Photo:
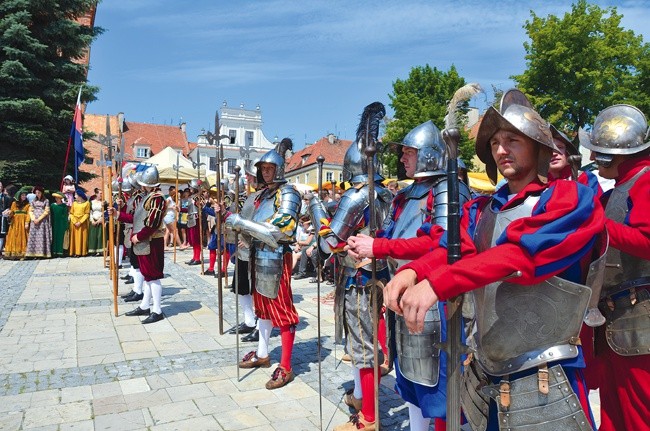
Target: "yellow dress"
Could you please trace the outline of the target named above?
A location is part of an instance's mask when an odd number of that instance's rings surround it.
[[[9,229],[6,237],[6,241],[4,251],[4,256],[9,259],[19,259],[24,258],[27,246],[28,228],[30,221],[28,212],[30,205],[26,203],[22,208],[18,208],[17,202],[13,201],[11,207],[11,220]]]
[[[86,201],[82,203],[75,201],[71,206],[69,215],[70,223],[69,228],[70,232],[69,251],[69,256],[86,256],[88,252],[88,223],[90,212],[90,202]],[[81,223],[79,227],[74,226],[77,222]]]

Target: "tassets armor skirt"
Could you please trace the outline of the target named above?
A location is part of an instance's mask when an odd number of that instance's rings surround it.
[[[345,286],[343,301],[343,305],[344,327],[346,339],[345,351],[352,357],[352,364],[359,368],[372,368],[374,364],[373,331],[373,321],[380,316],[373,316],[370,289],[363,287],[357,287],[357,285],[365,286],[368,280],[367,275],[363,274],[357,277],[349,277],[344,280]],[[379,347],[378,360],[380,364],[384,362],[383,353]]]
[[[277,297],[272,299],[260,294],[253,289],[254,306],[256,315],[259,319],[271,320],[274,327],[281,327],[299,324],[299,317],[296,309],[293,303],[293,297],[291,287],[291,271],[293,262],[292,253],[284,253],[283,258],[282,274],[280,278],[280,283]],[[255,280],[254,273],[254,260],[251,272],[251,280]]]
[[[164,240],[163,236],[158,238],[152,238],[150,241],[150,252],[146,255],[138,255],[137,257],[140,271],[143,276],[145,281],[151,281],[164,278]]]

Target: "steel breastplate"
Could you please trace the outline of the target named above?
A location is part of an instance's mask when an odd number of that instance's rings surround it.
[[[255,288],[257,292],[271,299],[277,298],[279,289],[279,285],[283,270],[283,245],[274,250],[257,240],[253,240],[253,248],[255,251],[254,272],[255,270]],[[252,220],[258,222],[266,222],[276,213],[275,204],[275,191],[270,192],[266,188],[259,197],[259,204],[253,213]]]
[[[274,205],[275,197],[275,193],[268,193],[268,190],[266,190],[258,197],[259,201],[257,208],[253,208],[252,220],[258,222],[263,222],[267,221],[275,214],[276,210]]]
[[[147,215],[147,212],[144,207],[144,199],[141,199],[135,208],[133,215],[133,233],[137,233],[145,227],[145,223],[144,222]],[[133,252],[137,255],[148,255],[150,252],[150,243],[148,239],[132,245]]]
[[[634,287],[636,280],[646,280],[646,285],[650,274],[650,260],[646,260],[626,253],[612,247],[608,249],[603,289],[601,296],[611,295],[630,287]],[[611,194],[605,209],[605,213],[607,218],[619,223],[624,223],[628,213],[628,207],[627,202],[630,190],[641,176],[650,170],[650,168],[644,168],[629,181],[619,187],[615,187]]]
[[[529,285],[522,285],[501,281],[494,282],[482,288],[472,291],[475,307],[477,332],[474,337],[477,349],[476,357],[481,367],[490,375],[505,375],[532,368],[547,362],[576,357],[579,353],[576,345],[584,314],[591,295],[590,287],[554,276],[540,283]],[[490,200],[477,224],[474,240],[479,253],[493,246],[510,222],[523,217],[530,216],[535,205],[539,200],[539,196],[529,196],[525,201],[516,207],[497,212],[492,209]]]

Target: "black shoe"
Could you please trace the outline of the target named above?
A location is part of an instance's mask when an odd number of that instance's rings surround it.
[[[125,299],[124,298],[124,302],[137,302],[142,300],[143,298],[143,293],[137,294],[137,293]]]
[[[299,273],[292,277],[296,280],[307,278],[308,278],[308,275],[304,273]]]
[[[196,261],[194,259],[190,259],[192,260],[185,262],[185,264],[190,265],[194,265]]]
[[[187,264],[191,266],[200,265],[201,263],[200,261],[192,260],[191,261],[187,263]]]
[[[126,299],[134,295],[136,295],[136,292],[132,290],[127,294],[125,295],[121,295],[122,300],[123,299]]]
[[[259,331],[258,329],[254,329],[254,330],[245,336],[241,338],[242,343],[243,342],[258,342],[259,340]]]
[[[148,309],[144,310],[139,307],[137,307],[137,308],[129,312],[127,312],[126,311],[125,316],[137,316],[146,315],[146,316],[150,315],[150,309]]]
[[[119,278],[123,280],[128,280],[129,278],[133,278],[128,274]]]
[[[144,324],[154,323],[164,319],[164,317],[162,313],[158,313],[152,312],[146,319],[141,322]]]
[[[239,329],[238,333],[241,334],[249,334],[255,330],[255,326],[248,326],[243,322],[239,325]],[[237,326],[231,328],[224,333],[229,334],[235,334],[237,333],[236,328],[237,330]]]
[[[119,264],[118,269],[123,269],[123,267],[124,266],[120,265]]]
[[[132,276],[128,276],[130,277],[125,281],[125,284],[134,284],[134,278]]]
[[[209,276],[207,275],[213,275],[213,276],[215,275],[215,271],[213,270],[206,270],[203,275]]]

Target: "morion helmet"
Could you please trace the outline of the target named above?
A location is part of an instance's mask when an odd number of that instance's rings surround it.
[[[379,102],[374,102],[364,108],[356,135],[356,139],[350,146],[346,152],[342,170],[342,178],[344,182],[357,183],[367,182],[368,176],[368,159],[364,152],[365,148],[369,143],[365,141],[369,138],[372,142],[377,143],[380,123],[386,115],[385,108],[383,104]],[[375,180],[381,180],[378,158],[376,152],[373,158],[373,162],[375,169]]]
[[[147,187],[156,187],[160,185],[159,178],[158,168],[154,165],[152,165],[147,167],[144,171],[141,172],[137,180],[140,186]]]
[[[140,184],[139,184],[138,180],[141,174],[141,171],[135,171],[129,173],[127,178],[132,186],[132,189],[136,190],[140,190],[141,188]]]
[[[287,182],[284,176],[286,152],[289,151],[293,151],[293,144],[291,138],[283,138],[281,142],[277,144],[276,148],[273,149],[264,154],[254,165],[256,169],[256,177],[258,184],[265,184],[260,167],[262,163],[274,164],[276,167],[275,175],[272,182],[283,184]]]
[[[429,176],[445,174],[448,156],[447,147],[443,140],[440,130],[430,120],[415,127],[406,135],[401,143],[396,144],[404,147],[415,148],[418,152],[414,178],[429,177]]]
[[[559,151],[554,143],[549,125],[534,109],[524,94],[520,90],[512,89],[504,93],[501,102],[499,112],[493,107],[488,108],[480,124],[475,143],[476,154],[486,166],[486,173],[494,185],[497,180],[497,166],[490,149],[490,139],[497,131],[503,129],[513,132],[531,139],[541,145],[538,160],[538,174],[543,177],[547,176],[551,152]]]
[[[645,115],[636,107],[624,104],[618,104],[606,108],[597,115],[592,129],[590,133],[580,129],[579,134],[580,144],[591,151],[606,155],[630,155],[643,151],[650,147],[649,135],[650,131]]]

